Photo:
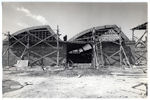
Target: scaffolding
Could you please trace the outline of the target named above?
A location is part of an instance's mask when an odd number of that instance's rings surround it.
[[[132,55],[127,54],[127,51],[125,47],[126,45],[126,41],[130,41],[121,30],[117,25],[104,25],[106,26],[98,27],[94,27],[78,34],[68,41],[61,41],[59,38],[60,34],[59,33],[59,27],[57,26],[56,34],[50,29],[44,26],[45,27],[38,27],[27,29],[24,30],[20,32],[20,31],[15,34],[11,34],[9,33],[5,34],[8,38],[8,48],[4,51],[3,55],[7,54],[7,65],[10,66],[9,61],[9,56],[11,52],[9,52],[12,47],[17,44],[18,46],[18,44],[22,46],[22,50],[19,56],[20,61],[21,60],[25,60],[25,56],[29,62],[29,66],[31,66],[31,67],[35,64],[40,63],[41,68],[44,70],[44,62],[45,60],[51,63],[53,63],[57,66],[60,66],[60,57],[62,52],[69,54],[70,52],[77,51],[74,53],[77,53],[81,58],[77,57],[78,59],[82,59],[81,55],[88,55],[83,57],[84,58],[88,57],[86,58],[90,59],[90,57],[92,57],[91,62],[92,67],[96,69],[103,67],[107,64],[110,66],[116,63],[119,63],[120,68],[126,68],[124,67],[132,68],[131,62],[128,57]],[[40,50],[37,53],[36,49],[42,42],[42,45],[47,45],[45,49],[40,49],[43,50],[47,52],[48,53],[40,54]],[[112,47],[116,50],[110,53],[107,53],[104,49],[104,45],[108,47],[107,51],[111,51],[112,48],[103,43],[111,43],[116,46]],[[92,48],[89,49],[92,51],[87,52],[83,47],[88,45]],[[62,42],[64,46],[66,46],[67,49],[63,51],[60,51],[61,45]],[[34,59],[31,55],[35,55],[39,58]],[[55,54],[55,58],[54,60],[52,56],[54,54]],[[64,56],[68,59],[68,55]],[[72,49],[68,48],[69,46],[74,49]],[[47,49],[50,48],[51,50]],[[67,60],[66,63],[68,63]]]
[[[147,22],[144,22],[146,23],[137,26],[131,29],[132,31],[132,41],[135,41],[135,65],[146,65],[147,63],[147,57],[146,59],[147,51],[147,31],[148,33],[147,28]],[[139,37],[135,36],[135,33],[136,35],[138,34],[139,35],[139,33],[138,33],[136,34],[136,32],[138,31],[142,31],[142,33],[140,33],[141,36]],[[144,39],[145,37],[145,41]]]
[[[10,53],[13,54],[10,50],[14,45],[18,43],[22,45],[24,48],[24,49],[20,57],[17,57],[21,60],[24,60],[25,55],[26,56],[28,61],[29,61],[29,65],[27,65],[32,67],[34,63],[39,62],[41,66],[41,67],[44,71],[44,66],[43,61],[44,59],[50,62],[53,60],[50,57],[48,60],[47,56],[49,56],[55,53],[58,53],[55,55],[57,55],[56,59],[57,59],[55,63],[56,63],[57,66],[59,66],[59,49],[60,51],[59,43],[60,39],[59,38],[60,34],[59,33],[59,28],[57,25],[57,34],[51,34],[50,32],[46,32],[48,33],[43,35],[41,39],[40,37],[36,35],[38,34],[33,34],[34,33],[33,31],[31,32],[28,30],[25,31],[27,34],[20,38],[18,38],[14,35],[9,32],[4,34],[6,36],[7,36],[8,41],[8,45],[6,50],[4,51],[2,55],[3,55],[3,56],[7,54],[7,66],[10,66],[9,61],[10,63],[9,57],[10,59]],[[32,48],[40,44],[40,43],[44,43],[48,45],[50,47],[54,49],[54,50],[44,55],[40,55],[40,54],[32,50]],[[46,41],[49,40],[47,39],[52,40],[49,38],[53,37],[54,35],[56,38],[56,45],[57,43],[56,47],[51,44],[50,45],[50,41]],[[31,63],[30,54],[32,54],[38,56],[38,59],[34,59]],[[15,42],[13,40],[12,44],[11,42],[14,38]],[[37,30],[35,30],[35,33],[36,33]],[[33,41],[35,42],[33,45]],[[34,41],[37,40],[36,42]],[[32,42],[31,40],[32,38]]]
[[[118,54],[120,55],[120,60],[119,58],[120,66],[120,67],[124,68],[127,67],[132,68],[131,64],[130,63],[126,53],[122,44],[123,40],[122,42],[121,31],[115,34],[117,34],[119,38],[119,43],[114,41],[111,42],[118,44],[120,47],[119,47],[120,49],[114,53],[109,56],[105,53],[103,51],[102,40],[102,36],[96,35],[96,31],[95,28],[93,28],[92,33],[92,37],[93,41],[92,39],[93,51],[93,60],[92,64],[94,67],[94,68],[98,69],[104,66],[104,57],[106,57],[107,61],[110,63],[109,59],[110,60],[114,56]],[[126,66],[123,66],[124,65]]]
[[[79,42],[84,42],[90,45],[91,45],[92,53],[92,64],[93,68],[98,69],[105,66],[105,63],[109,63],[107,64],[110,65],[110,66],[117,62],[120,63],[120,67],[122,68],[129,67],[127,68],[132,68],[132,66],[131,65],[125,49],[124,48],[125,42],[130,40],[128,40],[128,39],[121,30],[120,28],[115,25],[105,25],[107,26],[99,27],[94,27],[88,30],[86,30],[78,34],[72,38],[71,37],[70,41]],[[103,49],[104,42],[110,42],[118,46],[119,48],[118,50],[108,55]],[[116,57],[114,56],[119,55],[119,59],[114,58]],[[81,48],[85,51],[83,48],[83,47]],[[113,59],[113,63],[112,61]]]

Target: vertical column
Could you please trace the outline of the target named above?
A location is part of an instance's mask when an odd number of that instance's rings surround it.
[[[96,49],[95,36],[95,28],[93,28],[92,33],[92,37],[93,41],[92,46],[93,44],[93,61],[92,61],[94,68],[97,68],[97,62],[98,64],[97,59]]]
[[[29,61],[30,63],[30,47],[29,49],[30,43],[30,36],[28,32],[27,44],[27,53],[28,61],[28,65],[30,65]]]
[[[7,58],[7,66],[11,65],[9,64],[9,60],[10,52],[9,53],[10,47],[10,32],[8,32],[8,46],[7,55],[8,53]]]
[[[93,48],[92,55],[93,59],[92,60],[92,64],[95,69],[96,64],[95,66],[95,48],[94,39],[95,41],[94,33],[94,29],[93,27],[92,34],[92,50]]]
[[[100,37],[99,40],[100,44],[100,48],[101,60],[101,66],[104,66],[104,61],[103,57],[102,44],[102,37]]]
[[[59,66],[59,26],[57,24],[57,66]]]
[[[134,30],[132,30],[132,41],[134,41]]]
[[[120,49],[120,67],[122,67],[122,43],[121,34],[119,32],[119,37]]]
[[[43,62],[44,59],[42,57],[41,62],[41,66],[44,72],[45,69],[44,68],[44,60]]]
[[[147,28],[145,31],[145,45],[147,50],[147,43],[148,41],[147,42],[148,37],[146,36],[148,36],[147,32],[148,32]]]

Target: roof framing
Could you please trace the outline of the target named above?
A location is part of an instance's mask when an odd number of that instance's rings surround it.
[[[133,28],[130,30],[146,30],[147,28],[147,24],[149,23],[146,22]]]
[[[121,36],[125,41],[129,41],[128,37],[125,35],[117,25],[106,25],[104,26],[100,26],[94,27],[96,31],[108,30],[112,30],[113,29],[117,34],[121,34]],[[79,33],[70,39],[68,40],[70,41],[74,41],[78,38],[90,32],[92,32],[93,28],[89,28],[91,29],[88,29]]]

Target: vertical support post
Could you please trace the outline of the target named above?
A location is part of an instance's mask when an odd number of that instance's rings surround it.
[[[41,66],[44,72],[45,69],[44,68],[44,62],[42,57],[41,62]]]
[[[132,30],[132,41],[134,41],[134,30]]]
[[[121,34],[119,32],[119,37],[120,49],[120,67],[122,67],[122,43]]]
[[[57,24],[57,66],[59,66],[59,26]]]
[[[30,48],[29,50],[30,44],[30,36],[28,32],[27,44],[27,50],[28,54],[27,52],[28,62],[28,66],[30,63],[29,64],[30,61]]]
[[[100,59],[98,53],[98,46],[95,40],[95,61],[96,69],[99,69],[99,65],[101,65],[99,63]]]
[[[93,61],[92,61],[94,68],[97,68],[97,62],[98,64],[97,59],[96,49],[95,36],[95,28],[93,28],[92,32],[93,44],[92,43],[93,47]]]
[[[147,38],[148,38],[147,35],[148,30],[146,28],[145,33],[146,31],[145,39],[145,43],[147,49],[147,41],[148,43]]]
[[[8,53],[7,58],[7,66],[9,66],[9,61],[10,51],[9,53],[10,47],[10,32],[8,32],[8,46],[7,55]]]
[[[102,48],[102,38],[101,36],[99,40],[100,44],[100,48],[101,60],[101,65],[104,66],[104,61]]]
[[[94,29],[93,27],[92,33],[92,37],[93,41],[92,42],[92,50],[93,48],[92,54],[93,52],[92,57],[93,55],[92,64],[95,69],[96,64],[95,66],[95,44],[94,39],[95,41],[94,32],[95,34]]]

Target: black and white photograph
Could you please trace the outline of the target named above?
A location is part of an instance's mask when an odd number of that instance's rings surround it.
[[[2,8],[2,49],[2,97],[5,98],[80,98],[107,98],[147,98],[148,96],[148,55],[147,51],[148,39],[148,2],[1,2]]]

